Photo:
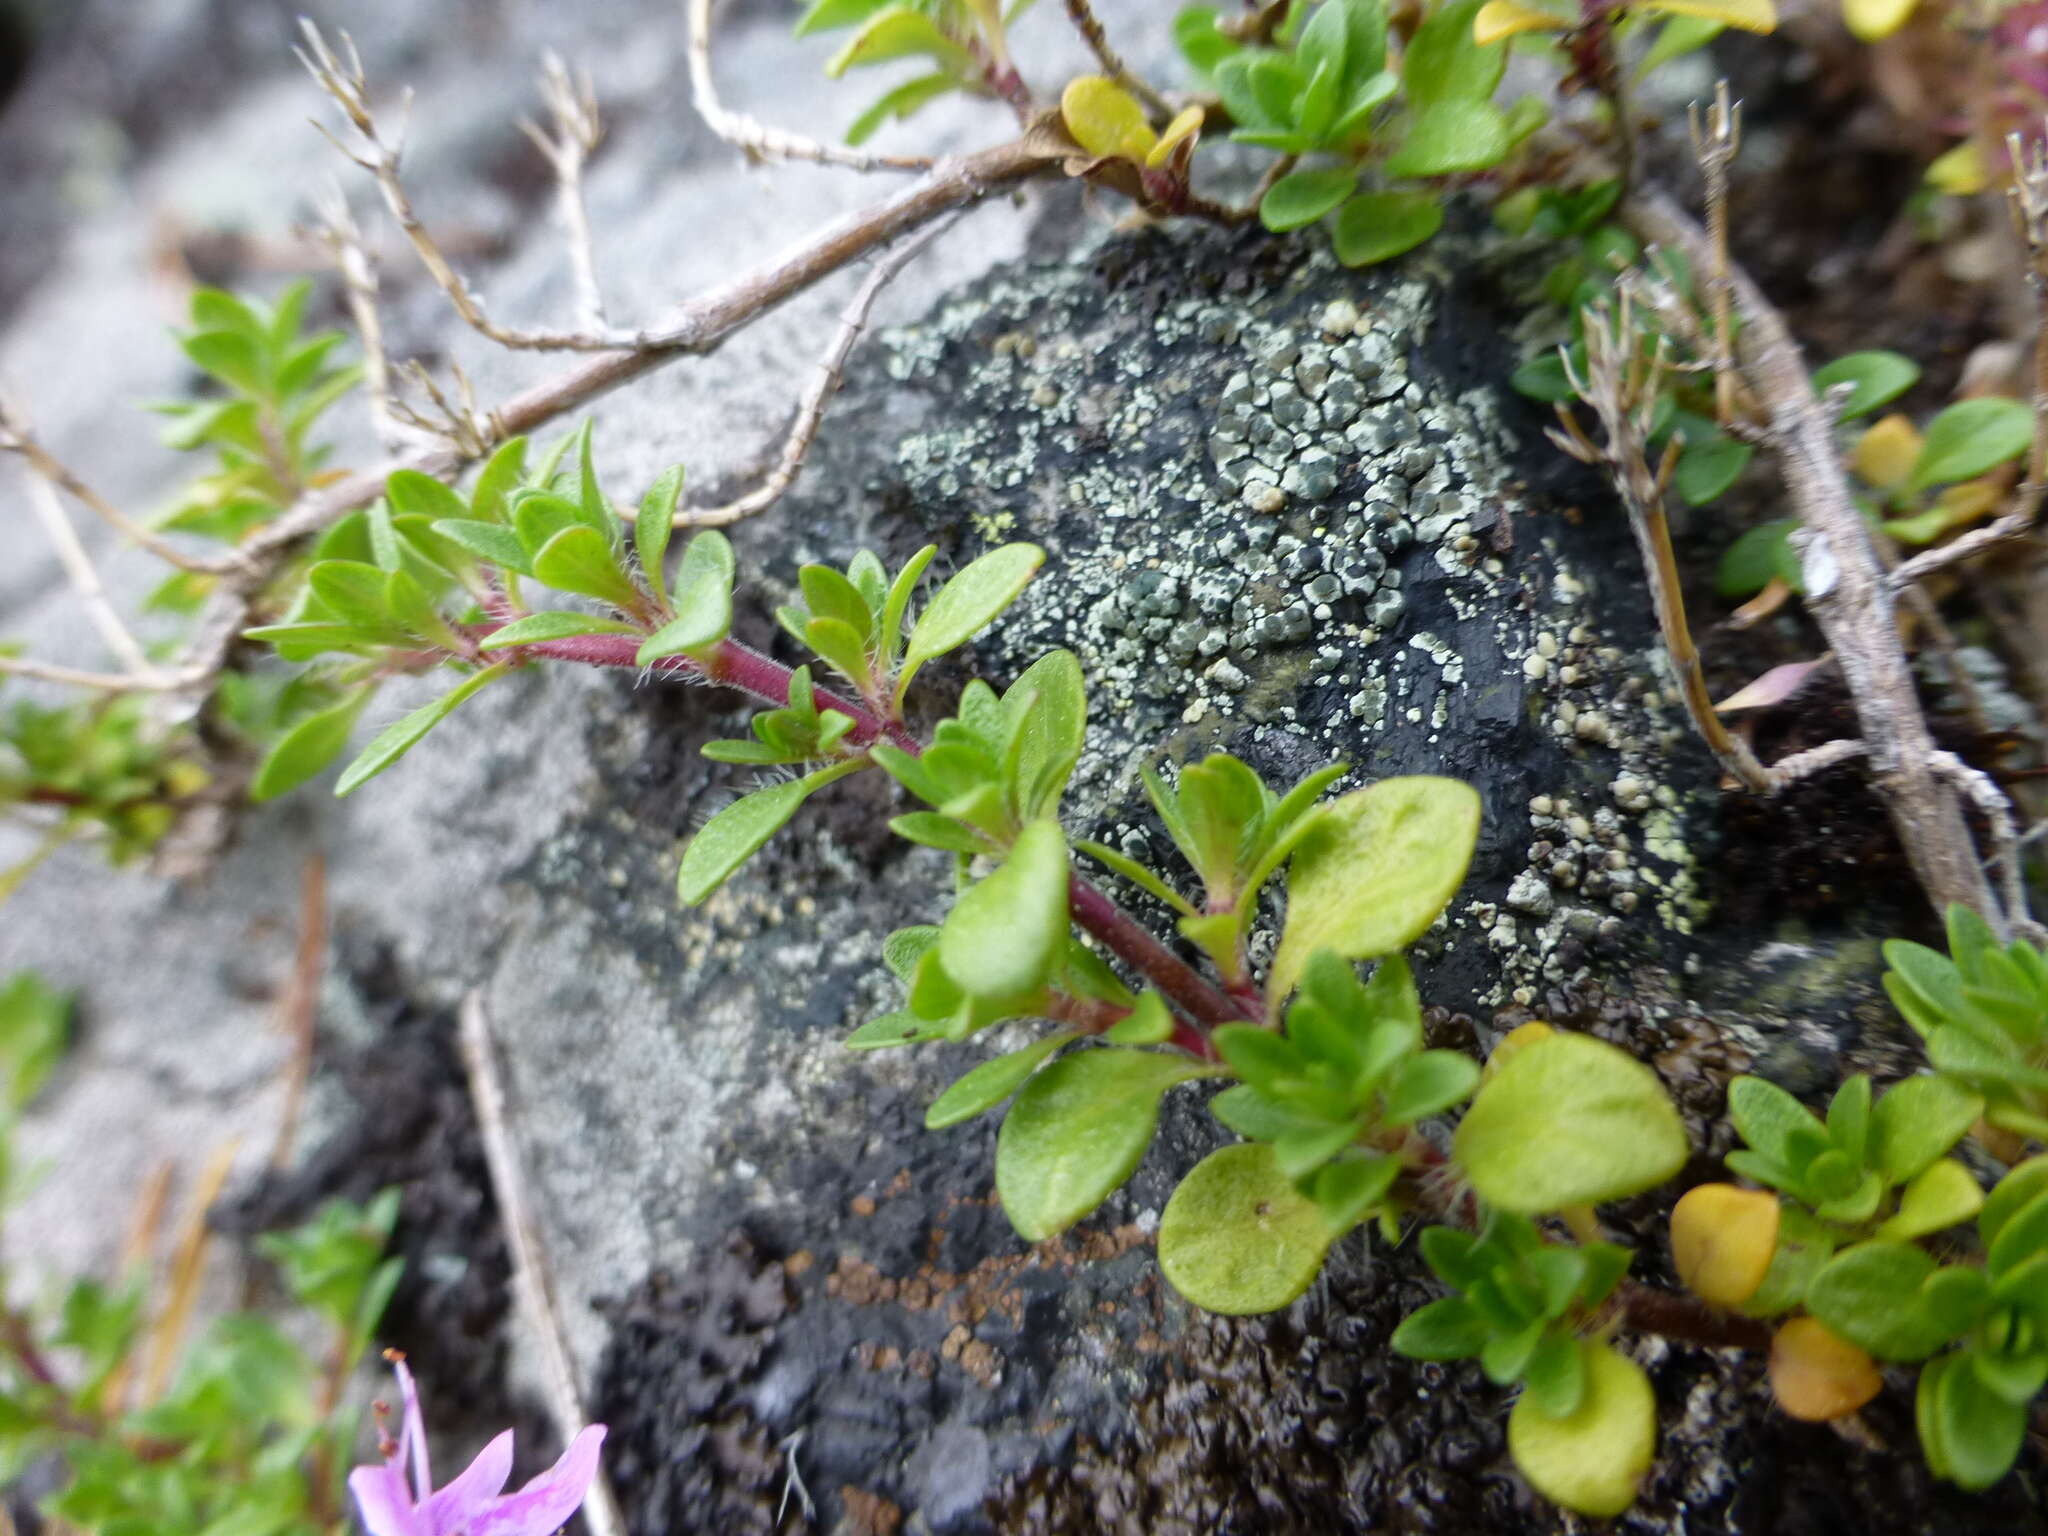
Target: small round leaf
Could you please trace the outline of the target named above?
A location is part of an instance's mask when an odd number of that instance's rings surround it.
[[[1655,1395],[1642,1368],[1605,1345],[1581,1343],[1586,1370],[1578,1408],[1561,1418],[1544,1415],[1534,1394],[1524,1394],[1516,1403],[1509,1420],[1509,1448],[1519,1469],[1540,1494],[1570,1510],[1597,1519],[1614,1517],[1630,1507],[1654,1457],[1657,1425]]]
[[[1158,1245],[1161,1272],[1182,1295],[1207,1310],[1233,1316],[1275,1311],[1299,1297],[1314,1280],[1335,1235],[1314,1201],[1301,1194],[1276,1164],[1270,1144],[1242,1142],[1211,1153],[1186,1176],[1168,1202],[1160,1222]]]

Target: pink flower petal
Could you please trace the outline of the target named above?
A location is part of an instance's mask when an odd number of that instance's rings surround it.
[[[513,1432],[508,1429],[492,1440],[457,1478],[429,1498],[424,1505],[425,1529],[433,1536],[464,1536],[477,1512],[487,1509],[503,1488],[513,1466]]]
[[[398,1453],[403,1456],[409,1446],[414,1470],[414,1501],[425,1501],[432,1490],[432,1484],[426,1439],[416,1383],[402,1358],[392,1362],[400,1386],[403,1404],[402,1428]]]
[[[369,1536],[434,1536],[421,1513],[416,1509],[402,1472],[395,1464],[357,1468],[349,1475],[348,1484]]]
[[[499,1500],[473,1520],[462,1536],[552,1536],[580,1507],[597,1472],[600,1447],[606,1432],[605,1426],[590,1426],[581,1431],[556,1464],[517,1492]]]

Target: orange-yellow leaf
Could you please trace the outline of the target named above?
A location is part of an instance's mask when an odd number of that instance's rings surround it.
[[[1873,43],[1898,31],[1910,17],[1918,0],[1842,0],[1843,17],[1848,29],[1860,40]]]
[[[1864,431],[1851,452],[1850,465],[1859,478],[1874,487],[1888,492],[1906,484],[1922,448],[1922,438],[1910,419],[1902,413],[1894,413],[1883,418]]]
[[[1081,76],[1069,83],[1062,95],[1061,112],[1068,132],[1083,149],[1096,157],[1128,159],[1142,163],[1158,141],[1141,105],[1132,95],[1104,76]]]
[[[1549,30],[1565,30],[1573,23],[1551,12],[1513,0],[1488,0],[1474,18],[1473,39],[1478,46],[1485,46],[1525,32]]]
[[[1803,1316],[1792,1320],[1776,1331],[1767,1370],[1777,1404],[1792,1418],[1820,1423],[1852,1413],[1874,1398],[1883,1386],[1882,1378],[1868,1353],[1837,1336],[1817,1319]]]
[[[1689,1191],[1673,1208],[1670,1227],[1674,1264],[1683,1283],[1704,1300],[1723,1307],[1738,1307],[1759,1289],[1768,1271],[1777,1245],[1780,1211],[1777,1195],[1767,1191],[1747,1190],[1728,1184],[1706,1184]]]
[[[1756,33],[1771,33],[1777,28],[1777,12],[1773,0],[1640,0],[1639,10],[1693,17]]]
[[[1175,116],[1146,157],[1146,164],[1151,167],[1163,165],[1181,142],[1198,133],[1205,119],[1205,111],[1199,106],[1190,106]]]

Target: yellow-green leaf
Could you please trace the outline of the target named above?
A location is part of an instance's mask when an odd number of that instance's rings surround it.
[[[1775,32],[1778,18],[1774,0],[1640,0],[1639,7],[1644,12],[1689,16],[1756,33]]]
[[[1876,42],[1897,32],[1907,21],[1916,7],[1917,0],[1842,0],[1842,12],[1845,23],[1852,34],[1863,42]]]
[[[1103,75],[1080,76],[1069,83],[1061,97],[1061,114],[1070,135],[1085,150],[1096,157],[1123,158],[1142,163],[1158,141],[1140,103],[1128,92]]]
[[[1584,1391],[1575,1412],[1554,1418],[1542,1413],[1533,1394],[1524,1394],[1516,1403],[1509,1420],[1509,1449],[1519,1469],[1540,1494],[1572,1511],[1600,1520],[1618,1515],[1630,1507],[1655,1455],[1656,1401],[1650,1382],[1639,1366],[1606,1345],[1581,1342],[1585,1369]]]

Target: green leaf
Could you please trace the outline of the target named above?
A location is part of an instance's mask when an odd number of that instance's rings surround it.
[[[1576,1344],[1583,1357],[1583,1384],[1576,1409],[1562,1417],[1546,1414],[1540,1394],[1525,1392],[1516,1402],[1509,1419],[1509,1448],[1517,1466],[1540,1494],[1563,1507],[1598,1520],[1619,1515],[1633,1503],[1636,1493],[1654,1458],[1657,1424],[1655,1394],[1642,1368],[1606,1345],[1585,1341]]]
[[[512,531],[498,523],[467,519],[444,519],[432,524],[434,532],[498,567],[521,574],[532,574],[526,548]]]
[[[1394,1351],[1414,1359],[1444,1361],[1464,1359],[1478,1355],[1492,1333],[1484,1317],[1464,1297],[1447,1297],[1427,1304],[1402,1320],[1389,1341]]]
[[[1480,799],[1468,784],[1430,775],[1386,779],[1327,803],[1295,850],[1290,870],[1287,920],[1269,978],[1269,997],[1286,998],[1312,952],[1326,948],[1349,960],[1391,955],[1413,941],[1430,926],[1462,882],[1479,834]]]
[[[678,895],[684,906],[696,906],[706,899],[780,829],[811,794],[861,765],[857,763],[836,764],[796,780],[775,784],[742,797],[712,817],[685,848],[678,874]]]
[[[533,576],[539,581],[558,590],[592,597],[621,609],[631,610],[641,603],[639,590],[620,565],[613,542],[593,528],[581,525],[563,529],[549,540],[533,558]]]
[[[1889,1241],[1912,1241],[1976,1217],[1984,1204],[1985,1194],[1968,1167],[1955,1159],[1942,1159],[1927,1167],[1903,1188],[1897,1212],[1876,1228],[1875,1237]]]
[[[960,78],[943,70],[914,77],[887,91],[860,114],[847,129],[844,142],[855,148],[865,143],[878,129],[891,120],[906,120],[931,101],[950,91],[964,88]]]
[[[1398,1062],[1385,1088],[1381,1112],[1382,1122],[1394,1126],[1405,1126],[1452,1107],[1470,1095],[1480,1079],[1480,1065],[1460,1052],[1430,1049]]]
[[[1935,1378],[1933,1410],[1945,1462],[1942,1474],[1965,1490],[1982,1492],[2000,1480],[2012,1467],[2023,1444],[2027,1420],[2027,1406],[2011,1403],[1987,1387],[1962,1357]]]
[[[1016,600],[1043,562],[1046,552],[1036,544],[1012,543],[982,555],[944,584],[912,628],[904,657],[904,671],[896,692],[899,700],[915,670],[925,662],[963,644],[986,627]]]
[[[1946,1078],[1923,1074],[1897,1083],[1886,1091],[1873,1110],[1869,1162],[1883,1173],[1886,1183],[1896,1185],[1912,1179],[1949,1151],[1980,1118],[1985,1104],[1982,1097]]]
[[[1276,1165],[1271,1146],[1262,1142],[1226,1146],[1204,1158],[1178,1186],[1162,1214],[1158,1236],[1159,1268],[1174,1288],[1198,1307],[1231,1316],[1275,1311],[1298,1298],[1314,1280],[1336,1235],[1314,1200],[1304,1196]]]
[[[523,436],[506,440],[493,454],[479,474],[471,495],[470,510],[461,516],[489,522],[505,520],[509,497],[523,483],[528,440]]]
[[[1402,1158],[1394,1155],[1367,1154],[1340,1156],[1317,1170],[1311,1192],[1328,1225],[1335,1231],[1348,1231],[1382,1205],[1404,1166]]]
[[[633,625],[589,614],[570,611],[544,611],[507,623],[479,642],[479,650],[499,649],[590,634],[637,634]]]
[[[1662,64],[1704,47],[1725,29],[1725,24],[1702,17],[1680,15],[1668,19],[1659,31],[1656,39],[1637,67],[1636,77],[1639,81]]]
[[[735,561],[729,540],[713,529],[696,534],[686,548],[673,584],[673,606],[676,617],[647,640],[636,654],[636,662],[643,666],[668,655],[705,652],[723,641],[730,632]]]
[[[1175,1020],[1168,1006],[1158,993],[1149,989],[1137,996],[1131,1014],[1105,1032],[1102,1038],[1116,1045],[1149,1045],[1166,1043],[1174,1034]]]
[[[381,630],[361,628],[345,624],[312,622],[254,627],[242,632],[244,638],[271,644],[285,660],[295,661],[304,660],[325,651],[361,651],[392,643]]]
[[[529,557],[536,556],[543,547],[561,532],[579,527],[596,534],[583,519],[579,505],[551,492],[526,490],[517,494],[509,503],[511,522]]]
[[[1429,104],[1410,124],[1406,136],[1384,167],[1390,175],[1415,177],[1447,175],[1487,169],[1503,161],[1511,146],[1505,115],[1490,102],[1452,99]]]
[[[1502,42],[1482,46],[1474,40],[1474,22],[1483,0],[1461,0],[1437,9],[1417,30],[1402,60],[1403,83],[1408,100],[1420,110],[1444,101],[1482,102],[1490,100],[1506,66],[1506,48]]]
[[[1728,1094],[1729,1118],[1747,1145],[1779,1165],[1796,1171],[1801,1170],[1828,1145],[1823,1124],[1788,1092],[1763,1078],[1746,1075],[1732,1081]]]
[[[1824,395],[1831,387],[1847,383],[1853,386],[1840,409],[1840,417],[1845,420],[1862,416],[1904,394],[1920,378],[1920,368],[1909,359],[1896,353],[1878,350],[1851,353],[1833,361],[1814,371],[1813,382],[1816,392]]]
[[[5,1104],[10,1110],[19,1110],[31,1100],[61,1056],[68,1041],[73,995],[50,988],[34,971],[15,972],[0,989],[0,1073],[4,1073]],[[4,1153],[0,1153],[0,1170],[5,1168]]]
[[[1979,1240],[1988,1251],[1993,1247],[2006,1226],[2019,1214],[2048,1192],[2048,1155],[2040,1155],[2015,1165],[1994,1186],[1978,1219]]]
[[[1698,506],[1718,498],[1733,485],[1754,455],[1754,448],[1723,434],[1715,432],[1694,440],[1689,440],[1683,449],[1673,475],[1673,486],[1688,504]]]
[[[1076,849],[1099,861],[1185,916],[1197,915],[1194,906],[1174,891],[1159,877],[1144,866],[1105,845],[1085,840],[1077,840],[1074,845]]]
[[[870,17],[859,30],[826,65],[826,74],[836,80],[849,69],[869,66],[915,55],[928,55],[962,80],[978,78],[979,67],[971,51],[942,32],[931,19],[908,4],[897,4]]]
[[[1355,166],[1300,168],[1283,177],[1267,190],[1259,206],[1260,219],[1269,232],[1286,232],[1313,223],[1336,208],[1355,188],[1358,172]]]
[[[1948,1342],[1951,1332],[1922,1304],[1921,1289],[1938,1268],[1935,1260],[1916,1246],[1898,1242],[1865,1242],[1838,1253],[1811,1282],[1806,1293],[1806,1307],[1834,1332],[1884,1361],[1922,1360]]]
[[[976,855],[991,852],[991,846],[987,838],[949,816],[934,812],[912,812],[892,818],[889,824],[891,830],[907,841],[944,850]]]
[[[663,472],[643,495],[635,524],[634,539],[642,576],[658,605],[667,605],[664,564],[666,553],[673,530],[673,521],[684,483],[684,466],[676,465]]]
[[[1204,74],[1212,74],[1218,65],[1238,52],[1242,45],[1235,39],[1219,31],[1217,12],[1211,7],[1189,6],[1176,15],[1172,29],[1176,45],[1183,56],[1195,70]]]
[[[1776,519],[1748,530],[1724,553],[1715,577],[1719,595],[1728,599],[1746,598],[1763,589],[1774,576],[1783,579],[1796,591],[1802,589],[1797,555],[1790,545],[1789,536],[1799,525],[1795,519]]]
[[[858,1028],[844,1043],[849,1050],[866,1051],[916,1044],[950,1037],[950,1022],[943,1020],[926,1020],[913,1012],[899,1011],[872,1020]]]
[[[435,478],[410,469],[401,469],[392,473],[386,482],[385,495],[394,514],[425,516],[431,520],[470,518],[470,508],[454,490]]]
[[[250,799],[259,803],[276,798],[315,776],[344,751],[356,721],[375,689],[367,686],[354,692],[342,702],[301,719],[274,744],[264,758],[249,788]]]
[[[814,617],[805,622],[803,638],[812,651],[831,665],[864,695],[870,686],[864,639],[854,627],[836,618]]]
[[[1934,485],[1968,480],[2028,451],[2033,435],[2033,416],[2028,407],[2015,399],[1983,397],[1955,403],[1942,411],[1927,425],[1921,449],[1904,489],[1909,496]]]
[[[939,952],[946,969],[970,996],[994,1000],[1025,996],[1046,984],[1054,976],[1068,933],[1068,861],[1064,836],[1057,822],[1044,820],[1031,823],[1019,834],[1002,866],[962,895],[942,927]]]
[[[179,345],[189,359],[199,368],[245,395],[265,398],[269,392],[259,344],[248,336],[229,331],[203,331],[180,338]]]
[[[342,774],[334,790],[337,797],[345,797],[396,762],[466,700],[505,673],[508,664],[500,662],[470,675],[444,696],[412,712],[379,734]]]
[[[1517,1050],[1482,1087],[1454,1134],[1454,1157],[1482,1199],[1504,1211],[1538,1215],[1624,1197],[1656,1186],[1677,1173],[1690,1154],[1685,1129],[1654,1071],[1619,1049],[1586,1035],[1558,1033]]]
[[[356,628],[388,638],[388,642],[401,643],[408,638],[392,619],[387,602],[387,572],[375,565],[352,561],[330,560],[316,563],[308,570],[307,585],[314,598],[339,620]]]
[[[1008,1099],[1047,1058],[1078,1036],[1079,1031],[1065,1030],[1045,1037],[1024,1048],[983,1063],[956,1080],[928,1108],[924,1122],[927,1130],[943,1129],[974,1118]]]
[[[798,37],[858,24],[889,4],[893,0],[814,0],[796,24],[793,35]]]
[[[1134,1171],[1154,1135],[1160,1098],[1174,1085],[1209,1073],[1210,1069],[1179,1055],[1099,1046],[1063,1057],[1028,1080],[1005,1119],[998,1137],[995,1183],[1006,1214],[1019,1234],[1033,1243],[1054,1236],[1088,1215]]]
[[[1428,240],[1441,228],[1444,216],[1442,202],[1430,193],[1414,191],[1377,191],[1357,194],[1344,203],[1337,215],[1332,231],[1333,247],[1340,261],[1348,267],[1363,267],[1393,258]]]
[[[1510,374],[1510,386],[1524,396],[1548,403],[1566,402],[1577,398],[1576,390],[1571,386],[1562,356],[1554,349],[1530,359]]]
[[[937,545],[926,545],[914,554],[891,583],[882,611],[879,625],[881,654],[885,671],[893,670],[904,638],[904,621],[910,601],[922,576],[937,552]]]

